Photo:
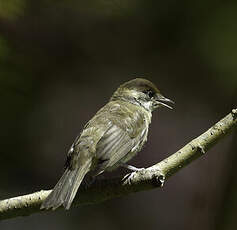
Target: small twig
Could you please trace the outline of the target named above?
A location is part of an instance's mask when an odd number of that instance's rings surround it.
[[[237,124],[237,109],[233,109],[232,112],[225,117],[200,136],[190,142],[174,154],[158,163],[146,169],[134,173],[129,178],[127,175],[123,178],[117,178],[109,180],[98,180],[88,188],[82,186],[79,190],[77,195],[73,203],[73,206],[92,204],[104,201],[116,197],[122,196],[139,191],[146,190],[163,186],[166,179],[177,172],[179,170],[190,163],[197,158],[205,154],[218,140],[222,138],[234,128]],[[47,197],[51,190],[46,191],[42,191],[22,196],[12,198],[0,201],[0,220],[21,216],[30,215],[37,212],[41,212],[40,207],[43,200]]]

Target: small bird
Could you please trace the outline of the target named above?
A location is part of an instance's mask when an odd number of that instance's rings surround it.
[[[80,185],[84,178],[89,172],[90,178],[94,178],[105,171],[110,171],[121,166],[136,172],[139,168],[125,164],[140,151],[147,140],[149,125],[151,123],[152,113],[156,108],[163,106],[171,109],[173,108],[165,103],[175,103],[164,97],[153,83],[148,80],[141,78],[136,78],[121,85],[114,93],[107,104],[99,110],[91,120],[87,123],[79,136],[75,140],[68,153],[64,173],[52,191],[41,205],[41,209],[55,209],[63,205],[65,209],[69,209]]]

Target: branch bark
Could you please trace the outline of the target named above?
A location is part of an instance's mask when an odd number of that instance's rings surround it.
[[[72,206],[86,205],[101,202],[116,197],[127,195],[139,191],[153,189],[158,187],[162,187],[165,181],[183,167],[187,165],[199,157],[203,155],[216,143],[234,128],[237,126],[237,109],[233,109],[228,115],[218,122],[204,133],[190,142],[175,153],[158,163],[148,168],[135,173],[129,174],[122,178],[116,178],[109,180],[98,180],[93,185],[88,188],[82,186],[79,190]],[[41,191],[0,201],[0,220],[12,218],[19,216],[23,216],[30,215],[37,212],[45,212],[45,210],[40,210],[40,206],[43,200],[47,197],[51,190],[43,190]]]

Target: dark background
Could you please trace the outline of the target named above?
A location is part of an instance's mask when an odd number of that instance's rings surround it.
[[[110,0],[79,1],[67,0],[50,1],[44,0],[0,0],[0,129],[1,179],[0,199],[52,188],[62,174],[66,152],[77,134],[98,109],[106,103],[114,91],[121,83],[136,77],[144,77],[153,81],[165,96],[176,101],[175,110],[162,109],[153,115],[153,121],[146,147],[131,163],[139,167],[147,167],[163,159],[203,132],[228,113],[236,106],[237,88],[237,1],[200,1]],[[4,221],[0,225],[1,230],[20,229],[87,229],[159,230],[168,229],[200,229],[204,230],[217,229],[236,229],[237,195],[236,171],[233,166],[237,164],[236,146],[236,131],[222,140],[204,156],[182,170],[167,181],[164,188],[140,193],[94,205],[76,208],[66,212],[62,210]]]

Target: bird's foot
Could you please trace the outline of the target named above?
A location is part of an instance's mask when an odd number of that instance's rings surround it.
[[[131,184],[132,182],[132,180],[137,173],[137,172],[141,172],[147,170],[144,168],[137,168],[133,166],[129,165],[124,165],[126,164],[122,165],[123,167],[128,169],[132,171],[132,172],[124,176],[123,181],[126,181],[126,183]]]

